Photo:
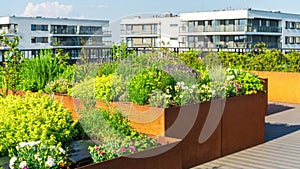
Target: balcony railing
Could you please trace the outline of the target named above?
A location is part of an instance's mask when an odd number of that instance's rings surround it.
[[[156,35],[160,34],[160,30],[143,30],[145,31],[141,30],[142,31],[129,30],[125,31],[127,30],[121,30],[121,35]]]
[[[282,33],[282,28],[280,27],[249,27],[248,30],[250,32],[267,32],[278,33]]]
[[[87,41],[83,44],[79,41],[60,41],[58,45],[56,46],[111,46],[112,44],[112,42],[110,41]],[[51,45],[53,46],[57,43],[55,42],[51,42]]]

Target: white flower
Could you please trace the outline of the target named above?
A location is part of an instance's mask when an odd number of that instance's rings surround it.
[[[55,149],[57,148],[54,146],[50,146],[50,148]]]
[[[66,153],[64,149],[60,147],[59,150],[61,153],[65,154]]]
[[[195,89],[196,87],[195,83],[194,85],[191,86],[192,89]]]
[[[49,157],[45,163],[47,165],[50,167],[56,166],[55,165],[55,160],[54,159],[50,157],[50,159]]]
[[[178,97],[183,98],[183,95],[181,95]]]
[[[19,166],[19,168],[23,168],[22,169],[27,166],[27,162],[26,161],[22,161]]]
[[[13,167],[15,162],[17,161],[17,157],[12,157],[10,160],[9,166],[11,169],[15,168]]]
[[[183,82],[183,81],[179,83],[184,86],[186,84]]]
[[[19,142],[19,147],[22,148],[26,146],[27,146],[29,145],[25,142],[21,142],[20,144]]]

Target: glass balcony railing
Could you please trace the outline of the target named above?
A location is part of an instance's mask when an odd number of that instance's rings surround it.
[[[110,41],[87,41],[83,44],[79,41],[60,41],[58,45],[59,46],[111,46],[112,44],[112,42]],[[51,42],[52,47],[53,46],[56,45],[56,42],[52,41],[54,42]]]
[[[282,33],[282,28],[280,27],[260,27],[256,26],[258,27],[248,27],[248,31],[251,32],[267,32],[278,33]]]
[[[139,30],[141,31],[133,30],[121,30],[121,35],[156,35],[160,34],[160,30]]]

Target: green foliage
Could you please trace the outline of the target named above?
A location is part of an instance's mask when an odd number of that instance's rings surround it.
[[[193,50],[190,50],[186,52],[184,52],[178,53],[178,58],[183,61],[186,65],[190,67],[190,68],[197,69],[202,66],[202,62],[200,58],[199,58],[202,52],[203,51],[196,51],[195,49],[191,49]]]
[[[98,72],[98,76],[107,75],[105,76],[115,73],[116,70],[118,66],[118,62],[110,62],[102,64],[99,66]]]
[[[8,51],[4,52],[4,57],[3,68],[0,69],[1,83],[2,90],[2,94],[0,95],[5,95],[5,97],[8,93],[9,88],[10,89],[14,92],[12,93],[15,94],[20,77],[19,73],[20,69],[18,65],[22,62],[22,52],[17,48],[19,44],[19,42],[21,38],[20,36],[16,36],[12,38],[7,37],[2,35],[5,33],[0,34],[4,37],[2,38],[1,38],[0,42],[3,42],[9,49]]]
[[[165,91],[168,93],[164,93],[163,91],[156,89],[154,90],[153,90],[150,96],[149,101],[150,106],[155,107],[168,108],[171,104],[171,99],[172,95],[168,92],[170,92],[169,90]]]
[[[58,143],[55,147],[51,142],[50,144],[45,141],[43,142],[38,141],[36,142],[27,142],[29,143],[22,142],[14,149],[10,150],[9,156],[11,157],[9,166],[11,167],[9,168],[23,168],[44,169],[51,168],[56,169],[61,168],[66,164],[67,160],[66,151],[61,147],[61,143]]]
[[[125,42],[123,40],[120,45],[114,45],[116,44],[112,45],[111,51],[112,49],[112,56],[113,60],[120,60],[125,59],[130,55],[127,49],[127,46]]]
[[[264,91],[264,87],[261,80],[258,77],[258,76],[248,72],[244,71],[243,71],[240,69],[232,69],[228,68],[227,71],[227,82],[226,80],[227,88],[227,96],[242,95],[256,94],[256,93],[260,91]]]
[[[129,154],[142,151],[151,148],[158,146],[155,139],[148,138],[146,137],[138,139],[133,139],[128,137],[123,140],[113,140],[104,144],[98,145],[100,146],[89,147],[89,150],[94,163],[100,162],[111,159],[128,154]]]
[[[299,67],[300,60],[299,56],[300,56],[299,52],[295,52],[295,51],[288,54],[283,54],[281,51],[277,50],[270,50],[266,49],[262,48],[264,49],[259,49],[259,52],[255,53],[246,53],[242,54],[225,52],[219,52],[220,59],[223,65],[227,67],[237,67],[241,68],[245,70],[270,71],[289,72],[300,72],[300,65]]]
[[[62,142],[64,143],[73,139],[78,134],[76,126],[77,122],[72,121],[71,113],[64,109],[62,105],[46,96],[42,96],[42,95],[38,93],[31,96],[28,94],[23,98],[18,96],[14,96],[10,95],[4,98],[0,98],[0,156],[7,155],[9,149],[15,147],[18,143],[22,142],[42,140],[47,140],[53,143]]]
[[[164,71],[157,68],[148,68],[150,69],[145,69],[141,71],[136,75],[133,77],[130,83],[129,90],[129,96],[131,100],[132,101],[137,104],[146,104],[148,101],[150,95],[152,90],[158,89],[162,91],[166,92],[167,89],[172,90],[172,85],[173,87],[176,83],[173,77]]]
[[[122,100],[121,96],[123,96],[127,86],[128,86],[126,82],[122,81],[121,77],[117,75],[113,74],[108,74],[110,75],[103,75],[100,77],[96,77],[95,82],[95,98],[98,100],[111,102],[109,101],[118,101]]]
[[[90,77],[88,77],[79,82],[74,84],[72,88],[68,91],[68,95],[71,96],[78,98],[94,98],[95,96],[94,92],[95,86],[95,79]]]
[[[112,87],[113,80],[114,76],[111,74],[109,75],[103,75],[100,77],[96,77],[95,82],[95,98],[98,100],[104,101],[108,101],[109,102],[113,100]]]
[[[67,94],[70,89],[71,89],[72,85],[72,83],[66,79],[60,78],[58,79],[47,83],[44,89],[45,92],[49,94]]]
[[[43,90],[45,86],[48,82],[53,81],[57,79],[63,75],[70,79],[72,75],[71,68],[68,68],[62,60],[62,57],[56,53],[54,58],[52,57],[53,55],[51,50],[50,49],[48,50],[44,50],[40,51],[39,55],[32,59],[28,60],[25,61],[21,66],[20,74],[21,78],[21,80],[18,88],[21,90],[27,90],[34,91]],[[65,69],[67,69],[68,73],[63,74]]]
[[[100,146],[89,147],[90,153],[94,162],[99,162],[107,160],[121,156],[127,154],[141,151],[150,148],[157,146],[155,139],[148,138],[146,135],[139,133],[134,129],[130,125],[128,119],[119,111],[114,110],[112,111],[101,109],[97,114],[99,115],[96,117],[97,121],[93,120],[94,128],[92,129],[94,133],[99,133],[103,137],[101,141],[102,143]],[[104,123],[101,126],[100,123]],[[96,114],[97,111],[93,112]]]

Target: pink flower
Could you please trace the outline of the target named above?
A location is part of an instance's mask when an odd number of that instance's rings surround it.
[[[98,147],[95,147],[95,150],[98,151],[100,150],[100,147],[96,146]]]
[[[120,151],[124,153],[125,151],[126,153],[126,149],[122,147],[121,149],[120,147]]]
[[[25,169],[29,169],[26,167],[22,168]]]
[[[133,146],[131,146],[129,147],[130,151],[136,151],[136,148]]]
[[[99,154],[102,155],[105,153],[103,151],[99,151]]]
[[[135,143],[132,141],[131,140],[130,145],[133,145]]]

